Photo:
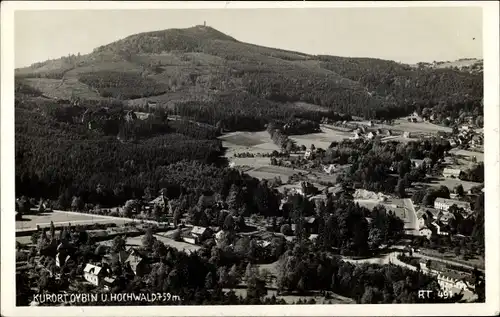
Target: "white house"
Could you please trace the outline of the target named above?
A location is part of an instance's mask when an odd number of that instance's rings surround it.
[[[411,138],[411,133],[407,131],[406,130],[403,134],[403,137],[406,138]]]
[[[312,155],[312,151],[309,149],[307,149],[304,154],[304,159],[310,159]]]
[[[443,176],[446,178],[459,178],[462,173],[462,172],[460,169],[444,168],[443,172]]]
[[[435,209],[447,211],[452,205],[456,205],[458,208],[462,208],[467,211],[471,211],[471,206],[469,202],[466,202],[457,200],[441,198],[436,198],[435,202],[434,203],[434,207]]]
[[[423,164],[424,160],[416,159],[411,159],[411,163],[417,168],[418,168]]]
[[[185,242],[192,244],[196,244],[197,241],[196,238],[192,237],[182,237],[182,240]]]
[[[87,281],[96,286],[98,286],[102,280],[104,275],[104,270],[100,267],[89,263],[88,265],[87,263],[84,269],[84,277]]]
[[[372,132],[369,132],[367,135],[367,139],[373,139],[375,136],[376,135]]]

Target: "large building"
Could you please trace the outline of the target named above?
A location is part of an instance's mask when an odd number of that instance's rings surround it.
[[[462,172],[460,169],[444,168],[443,172],[443,176],[447,178],[458,178],[461,176]]]
[[[437,198],[434,203],[434,208],[439,210],[443,210],[447,211],[452,205],[456,205],[458,208],[462,208],[467,211],[471,211],[471,206],[469,202],[462,201],[450,199],[441,198]]]

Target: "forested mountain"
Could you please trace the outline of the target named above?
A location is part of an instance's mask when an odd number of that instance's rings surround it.
[[[314,56],[240,42],[210,27],[197,26],[187,29],[175,29],[137,34],[95,49],[91,54],[73,55],[34,64],[29,67],[16,70],[16,125],[16,193],[35,197],[60,198],[61,204],[74,195],[86,197],[95,193],[98,185],[114,193],[111,201],[102,200],[103,205],[120,204],[125,197],[140,196],[146,187],[173,187],[177,190],[219,190],[232,184],[234,180],[223,180],[232,172],[219,168],[225,164],[220,158],[224,150],[216,137],[224,130],[263,130],[269,122],[298,122],[306,118],[314,127],[324,116],[336,120],[356,115],[371,118],[395,118],[423,108],[432,109],[442,116],[458,116],[467,113],[482,115],[482,73],[452,68],[439,68],[423,65],[413,66],[372,58],[349,58],[330,56]],[[174,114],[183,119],[172,120]]]
[[[85,55],[73,55],[35,64],[29,67],[15,70],[19,85],[37,90],[46,97],[69,100],[73,98],[100,100],[104,99],[121,100],[126,106],[145,107],[149,104],[180,114],[187,114],[196,119],[214,125],[219,121],[226,129],[239,130],[262,128],[269,119],[283,119],[293,114],[320,117],[329,111],[369,118],[392,118],[408,114],[418,108],[437,108],[448,116],[458,116],[459,111],[471,111],[480,108],[478,115],[482,114],[481,104],[483,87],[482,72],[471,72],[453,68],[435,68],[421,64],[417,67],[384,60],[369,58],[348,58],[332,56],[314,56],[240,42],[210,27],[197,26],[190,28],[140,33],[95,49],[92,53]],[[300,101],[320,106],[313,111],[296,105]]]

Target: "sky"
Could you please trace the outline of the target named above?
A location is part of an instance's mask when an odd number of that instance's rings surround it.
[[[182,10],[178,9],[146,10],[64,10],[16,11],[14,21],[15,53],[15,67],[28,66],[33,63],[78,53],[84,54],[89,53],[95,48],[136,33],[174,28],[185,28],[204,23],[243,42],[313,54],[321,54],[341,56],[382,58],[408,63],[456,60],[462,58],[483,58],[482,23],[482,9],[478,7],[450,7],[416,8],[401,7],[397,8],[324,8],[302,9],[229,9]]]

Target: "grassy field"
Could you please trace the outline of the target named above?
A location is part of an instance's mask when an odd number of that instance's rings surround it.
[[[451,152],[449,153],[461,156],[463,156],[469,159],[470,160],[474,155],[476,158],[477,162],[484,162],[484,153],[466,150],[462,149],[455,148],[449,151]]]
[[[453,132],[451,128],[438,125],[428,122],[418,121],[420,122],[408,122],[406,118],[399,118],[401,119],[396,119],[392,125],[384,124],[374,124],[373,129],[389,129],[393,131],[400,132],[406,131],[411,133],[420,134],[435,134],[439,131],[450,133]],[[349,123],[353,123],[366,126],[369,125],[369,121],[353,121]]]
[[[290,136],[290,139],[294,140],[299,146],[304,145],[309,149],[313,143],[316,148],[320,148],[327,149],[331,143],[335,141],[339,142],[345,139],[352,137],[353,135],[352,133],[335,130],[328,128],[328,125],[324,125],[320,128],[322,132],[304,135]]]
[[[66,224],[70,223],[76,225],[81,224],[104,223],[115,223],[119,226],[131,221],[124,219],[109,219],[91,215],[89,214],[64,213],[60,212],[53,212],[51,213],[45,213],[37,215],[24,215],[22,221],[16,221],[16,230],[29,229],[36,229],[37,223],[41,227],[49,227],[51,220],[55,225],[60,224]]]
[[[460,184],[463,186],[465,193],[473,187],[481,185],[481,183],[471,182],[467,181],[463,181],[459,179],[441,177],[437,179],[427,183],[415,183],[415,185],[417,185],[421,184],[425,186],[435,187],[444,186],[448,187],[451,191],[456,186]]]
[[[30,86],[39,90],[45,95],[51,98],[64,99],[70,99],[73,95],[84,99],[88,99],[99,100],[103,99],[97,92],[93,90],[88,86],[83,83],[79,82],[76,78],[69,78],[61,80],[56,79],[40,78],[35,79],[26,79],[26,83]]]

